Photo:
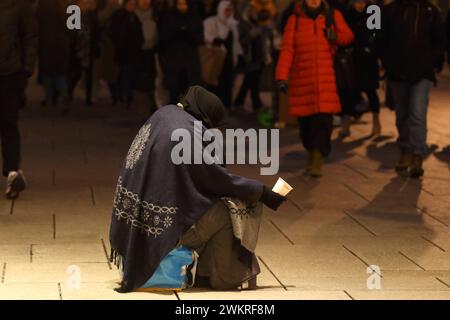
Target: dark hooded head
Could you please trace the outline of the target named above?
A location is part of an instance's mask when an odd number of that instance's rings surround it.
[[[221,100],[214,94],[200,86],[191,86],[180,100],[180,102],[183,106],[184,110],[200,121],[208,128],[218,128],[225,125],[226,115],[226,110]]]

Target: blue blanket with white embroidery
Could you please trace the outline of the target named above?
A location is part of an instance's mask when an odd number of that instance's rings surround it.
[[[178,106],[170,105],[161,108],[151,116],[139,131],[130,148],[119,177],[114,200],[110,232],[111,258],[123,273],[120,292],[129,292],[139,288],[152,276],[162,260],[176,245],[181,236],[217,201],[222,197],[229,197],[254,202],[258,200],[262,191],[262,184],[257,181],[229,174],[222,166],[215,164],[174,164],[171,158],[172,148],[179,143],[170,139],[174,130],[184,128],[191,134],[193,150],[197,150],[193,144],[203,143],[194,128],[194,122],[198,120]]]

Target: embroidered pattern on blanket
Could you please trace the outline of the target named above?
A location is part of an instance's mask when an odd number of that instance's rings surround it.
[[[122,186],[122,177],[119,177],[113,207],[114,213],[118,220],[125,220],[127,224],[140,229],[148,234],[147,236],[153,235],[155,238],[159,236],[173,225],[174,216],[177,212],[178,208],[169,206],[161,206],[151,202],[143,201],[139,198],[139,195],[134,193]]]
[[[255,207],[254,205],[250,205],[242,201],[237,199],[227,198],[222,198],[222,199],[229,210],[230,214],[237,216],[240,218],[245,218],[249,215],[251,215],[254,211]]]
[[[125,165],[126,169],[133,169],[145,150],[146,144],[150,134],[151,124],[143,126],[139,131],[137,135],[133,141],[131,146],[128,152]]]

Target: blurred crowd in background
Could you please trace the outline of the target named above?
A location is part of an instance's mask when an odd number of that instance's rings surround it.
[[[67,109],[74,95],[74,90],[81,80],[87,105],[95,103],[100,82],[108,83],[112,104],[121,103],[129,107],[133,101],[133,91],[144,92],[148,97],[148,107],[151,112],[159,106],[175,102],[189,85],[202,84],[217,94],[231,111],[242,109],[249,92],[254,112],[271,107],[270,120],[260,117],[261,123],[269,126],[278,120],[280,103],[278,86],[275,81],[275,71],[285,26],[298,1],[250,0],[218,1],[212,0],[35,0],[39,26],[39,81],[45,89],[44,105],[63,102]],[[378,113],[380,102],[376,91],[380,81],[379,58],[372,42],[374,32],[366,28],[365,22],[368,16],[365,12],[366,5],[373,3],[366,0],[327,0],[329,4],[341,12],[357,37],[349,46],[354,47],[355,78],[359,84],[353,92],[340,93],[344,126],[343,135],[349,135],[348,127],[352,117],[357,117],[367,108],[374,113]],[[71,3],[81,7],[82,19],[82,29],[75,32],[66,28],[67,8]],[[272,92],[272,105],[264,106],[260,96],[261,92]],[[233,93],[234,81],[238,73],[245,74],[235,97]],[[380,130],[377,116],[375,118],[375,133]],[[283,126],[285,121],[281,120],[277,125]],[[371,55],[364,54],[368,47]],[[381,8],[384,3],[378,2]]]
[[[59,105],[67,114],[81,86],[85,105],[94,105],[98,100],[100,87],[107,85],[112,105],[132,106],[137,91],[146,97],[146,108],[150,114],[161,106],[171,103],[175,104],[190,85],[201,85],[218,95],[230,113],[237,115],[242,111],[253,113],[261,126],[283,128],[289,120],[288,114],[299,120],[301,141],[310,154],[309,162],[319,176],[322,160],[330,151],[330,138],[333,125],[341,124],[340,137],[350,136],[350,124],[365,112],[372,112],[372,135],[381,134],[380,101],[396,111],[401,157],[397,168],[410,168],[413,154],[417,156],[415,176],[423,174],[421,162],[426,150],[426,113],[429,89],[444,65],[445,50],[450,61],[450,16],[446,0],[439,0],[440,9],[432,0],[399,0],[384,2],[380,0],[105,0],[1,0],[0,8],[0,102],[2,117],[0,124],[4,157],[4,175],[16,177],[20,155],[20,145],[17,121],[19,100],[23,73],[30,77],[34,72],[34,58],[38,61],[37,80],[43,87],[42,106]],[[367,29],[367,5],[376,4],[382,9],[382,30]],[[73,31],[67,27],[67,7],[75,4],[81,9],[81,28]],[[380,85],[387,77],[386,97],[379,98]],[[261,100],[261,93],[269,93],[271,98]]]

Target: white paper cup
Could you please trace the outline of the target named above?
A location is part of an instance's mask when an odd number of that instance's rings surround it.
[[[278,179],[272,190],[272,191],[277,193],[283,196],[286,196],[293,188],[285,181],[281,178],[278,178]]]

